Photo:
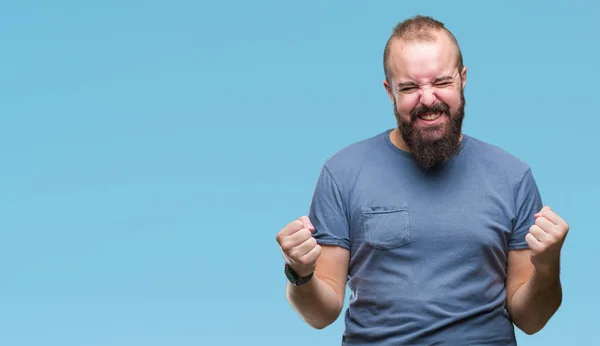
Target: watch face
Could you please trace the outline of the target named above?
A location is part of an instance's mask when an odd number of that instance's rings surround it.
[[[294,276],[291,272],[287,266],[286,265],[284,272],[288,279],[291,283],[296,284],[297,281],[296,280]]]

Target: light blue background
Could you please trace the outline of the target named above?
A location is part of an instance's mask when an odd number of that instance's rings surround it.
[[[404,1],[220,1],[13,1],[0,4],[0,345],[244,345],[335,345],[340,343],[344,317],[321,332],[306,326],[285,301],[283,263],[274,236],[287,223],[306,212],[318,172],[325,159],[344,146],[395,126],[391,105],[382,86],[382,49],[395,22],[418,13],[432,15],[446,23],[459,39],[468,68],[466,133],[508,149],[531,165],[545,200],[572,225],[563,253],[564,305],[543,331],[530,337],[518,332],[519,345],[590,345],[597,341],[599,298],[598,160],[599,12],[598,2],[508,1],[498,2]]]

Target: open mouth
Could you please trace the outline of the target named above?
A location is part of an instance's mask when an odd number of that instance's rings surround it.
[[[440,112],[432,112],[424,114],[418,117],[421,119],[427,121],[432,121],[438,119],[444,113]]]

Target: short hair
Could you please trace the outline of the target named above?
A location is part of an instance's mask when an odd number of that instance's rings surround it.
[[[437,38],[435,34],[440,31],[446,33],[456,47],[458,52],[457,61],[457,66],[460,72],[464,68],[462,53],[460,47],[456,38],[451,31],[447,29],[443,23],[429,16],[418,15],[400,22],[395,26],[385,46],[383,61],[385,78],[388,83],[391,83],[391,71],[389,70],[387,62],[389,57],[391,44],[394,39],[398,39],[404,41],[435,41]]]

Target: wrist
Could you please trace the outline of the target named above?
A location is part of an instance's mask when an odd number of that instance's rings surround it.
[[[314,275],[314,271],[309,272],[305,271],[298,271],[292,268],[287,262],[284,267],[284,272],[289,282],[296,286],[301,286],[311,281]]]

